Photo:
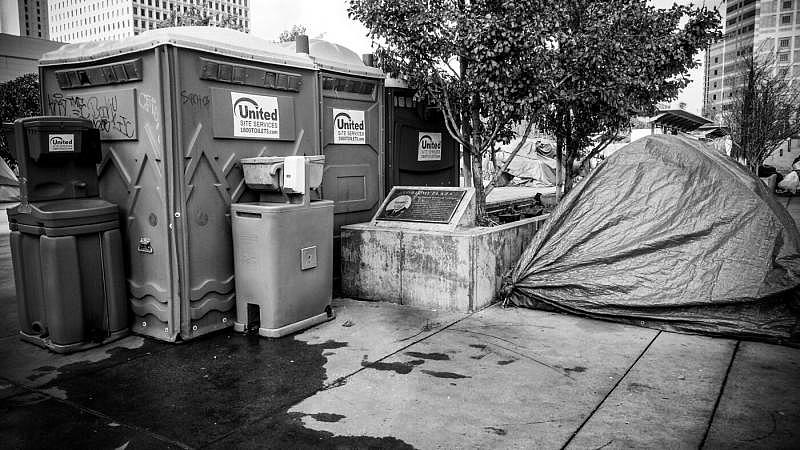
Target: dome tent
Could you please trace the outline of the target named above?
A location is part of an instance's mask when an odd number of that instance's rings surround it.
[[[792,218],[760,181],[728,157],[695,140],[676,136],[656,135],[633,142],[606,159],[560,202],[510,273],[504,292],[511,303],[521,306],[562,310],[593,317],[651,326],[663,329],[778,341],[797,341],[800,303],[794,293],[800,282],[800,235]]]

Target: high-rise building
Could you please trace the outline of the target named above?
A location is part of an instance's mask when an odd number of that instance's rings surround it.
[[[776,68],[800,83],[800,0],[729,0],[720,2],[720,11],[722,15],[724,40],[712,45],[706,53],[705,63],[704,100],[703,115],[716,120],[733,96],[733,90],[737,82],[738,63],[741,57],[750,54],[768,57],[775,61]]]
[[[14,35],[35,37],[45,39],[49,39],[48,17],[47,12],[48,0],[0,0],[0,32]]]
[[[177,24],[187,18],[194,17],[205,19],[210,26],[220,26],[239,29],[249,33],[249,0],[49,0],[50,39],[66,42],[76,42],[96,40],[121,39],[139,34],[144,31],[156,28],[161,24],[170,23]]]

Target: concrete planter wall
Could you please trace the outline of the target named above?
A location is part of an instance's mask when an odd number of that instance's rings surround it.
[[[454,231],[426,231],[372,226],[368,223],[343,226],[341,230],[342,247],[341,268],[343,294],[348,297],[447,310],[472,311],[490,304],[501,285],[503,275],[517,260],[547,216],[540,216],[494,227],[479,227],[458,229]]]

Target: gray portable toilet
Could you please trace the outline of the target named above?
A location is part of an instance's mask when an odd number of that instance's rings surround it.
[[[343,225],[370,221],[384,197],[384,130],[383,126],[384,106],[383,99],[384,73],[379,69],[365,65],[357,54],[343,46],[320,40],[311,39],[309,52],[317,70],[321,126],[320,135],[322,151],[326,159],[322,188],[323,198],[335,201],[334,212],[334,278],[339,278],[338,267],[340,248],[339,229]]]
[[[69,44],[44,56],[40,63],[43,107],[47,114],[90,119],[101,132],[102,158],[99,168],[101,197],[120,205],[126,258],[128,295],[134,316],[133,331],[168,341],[186,340],[233,325],[235,314],[234,267],[229,204],[257,200],[257,194],[246,189],[239,160],[250,157],[320,154],[320,131],[317,65],[306,55],[251,35],[223,28],[182,27],[153,30],[125,40]]]
[[[395,78],[387,78],[385,83],[386,133],[386,176],[385,191],[387,195],[393,186],[444,186],[457,187],[459,183],[459,146],[447,130],[444,117],[441,110],[426,102],[415,98],[416,91],[408,87],[406,83]]]

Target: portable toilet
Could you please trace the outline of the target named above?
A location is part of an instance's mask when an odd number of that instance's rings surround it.
[[[325,170],[322,185],[322,195],[324,199],[334,200],[334,278],[339,278],[338,265],[340,249],[339,229],[343,225],[366,222],[371,219],[384,198],[384,105],[383,101],[384,73],[379,69],[365,65],[357,54],[343,46],[320,40],[312,39],[309,43],[309,54],[314,62],[318,77],[322,152],[326,159]],[[304,39],[298,41],[298,52],[303,45]]]
[[[404,81],[394,78],[387,78],[385,82],[386,128],[386,163],[385,170],[387,195],[393,186],[446,186],[457,187],[459,183],[459,147],[447,130],[444,117],[441,110],[426,102],[415,97],[416,91],[409,88]]]
[[[122,40],[70,44],[44,55],[39,65],[44,110],[47,114],[90,119],[101,133],[102,157],[99,169],[101,197],[120,206],[126,258],[128,294],[134,317],[132,331],[168,341],[187,340],[234,324],[235,293],[230,204],[257,200],[257,194],[246,189],[239,160],[252,157],[320,154],[318,87],[319,74],[311,57],[251,35],[223,28],[184,27],[155,30]],[[374,85],[372,95],[357,94],[374,99],[381,91]],[[377,131],[370,142],[381,142]],[[331,155],[334,165],[343,157]],[[359,102],[341,106],[354,108]]]

